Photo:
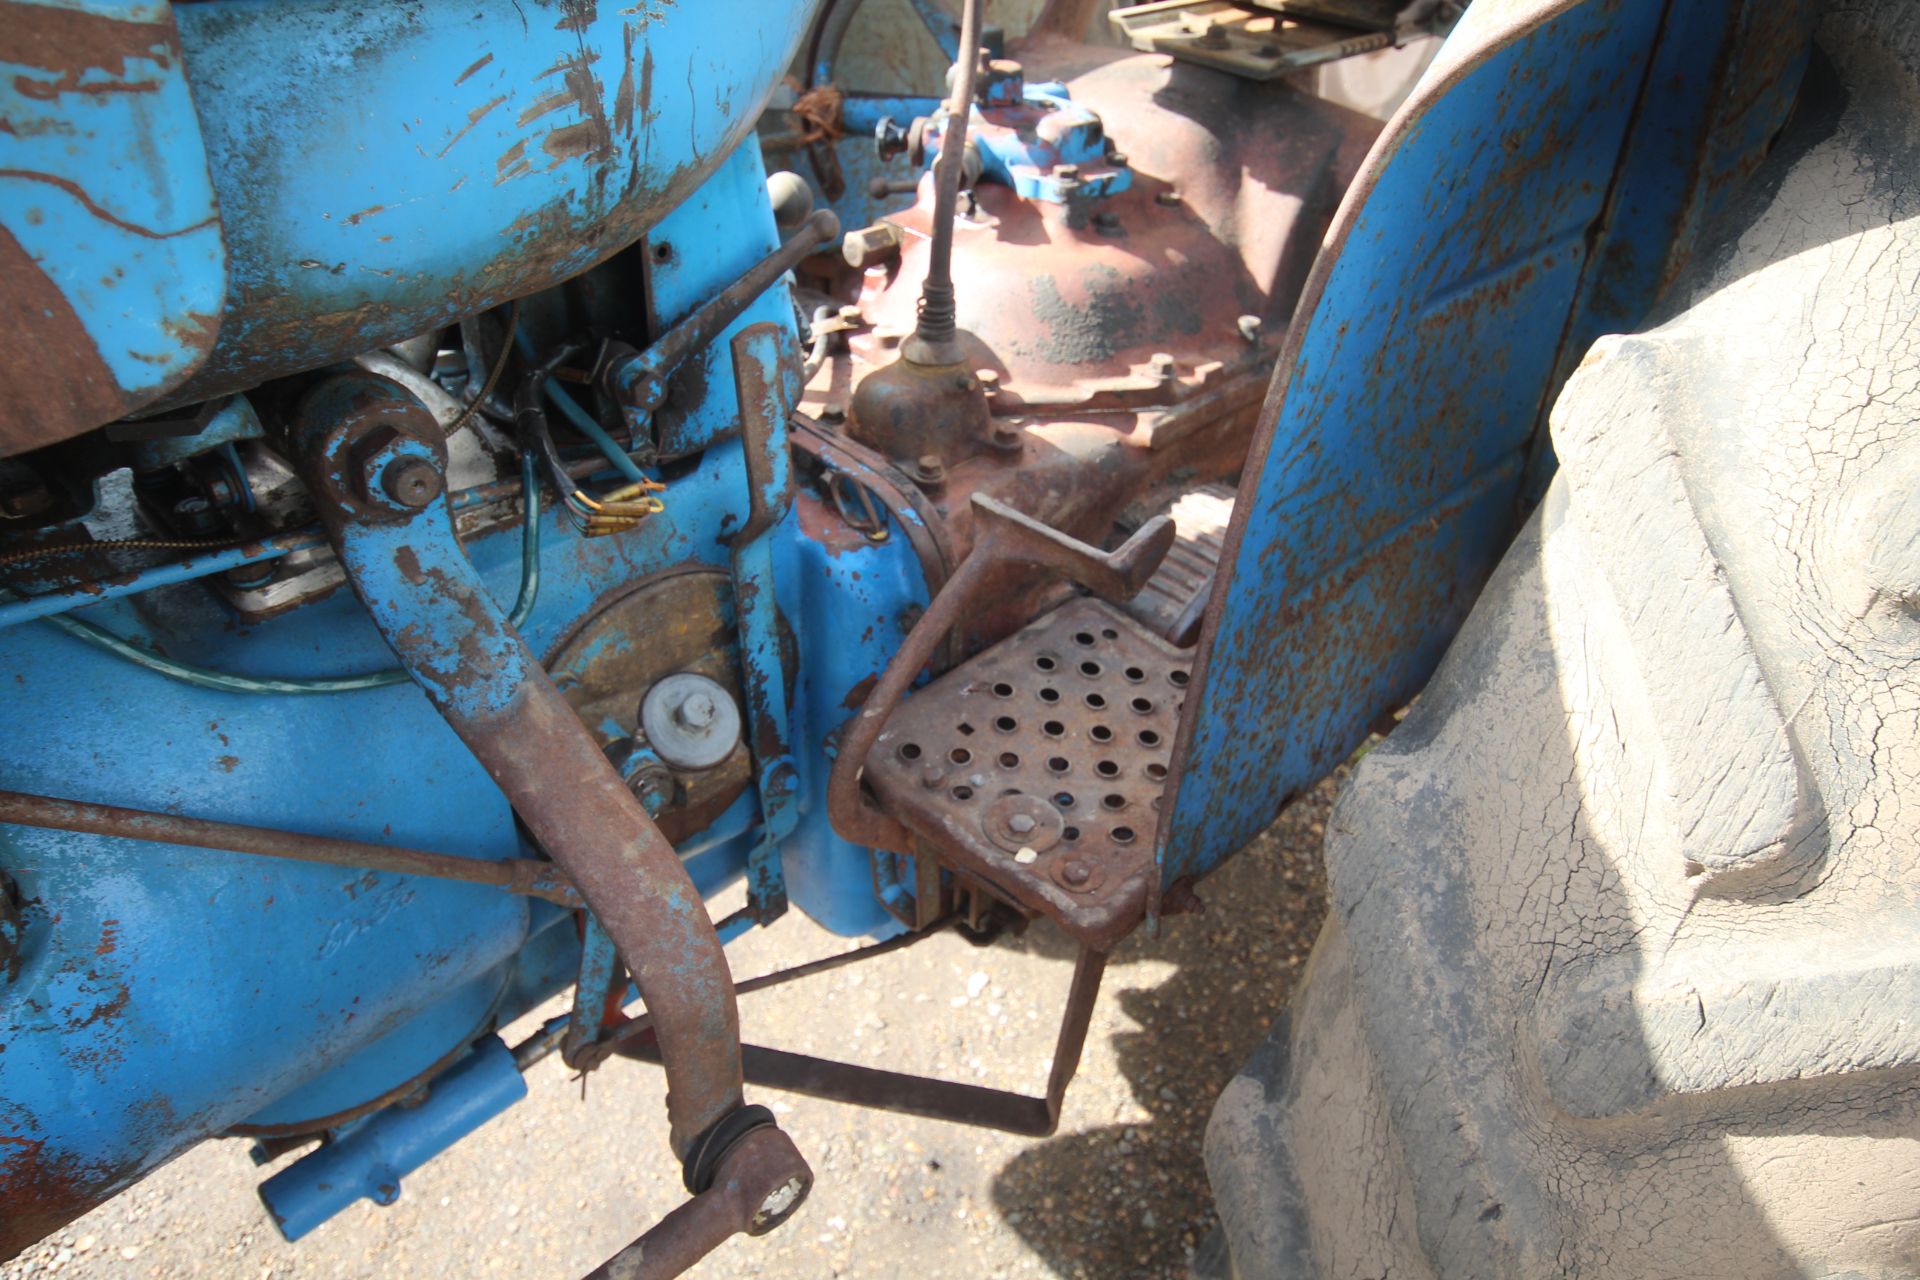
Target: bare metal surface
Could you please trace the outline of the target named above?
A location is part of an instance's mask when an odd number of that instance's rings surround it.
[[[483,860],[379,844],[0,790],[0,822],[176,846],[199,848],[459,881],[543,899],[574,909],[581,905],[580,895],[557,866],[532,859]]]
[[[589,1273],[586,1280],[665,1280],[679,1276],[735,1234],[761,1235],[792,1214],[805,1198],[813,1176],[791,1139],[770,1125],[746,1135],[724,1157],[714,1186],[670,1212],[638,1239]]]

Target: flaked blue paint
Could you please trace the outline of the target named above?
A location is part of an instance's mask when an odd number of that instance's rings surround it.
[[[9,290],[27,291],[20,273],[37,271],[58,290],[80,332],[76,333],[48,315],[12,340],[14,358],[36,354],[19,339],[58,333],[51,359],[34,370],[47,390],[42,403],[0,410],[0,422],[21,414],[22,431],[49,441],[89,428],[177,386],[202,362],[214,335],[228,283],[227,254],[201,129],[168,4],[116,0],[8,0],[0,6],[0,24],[17,33],[44,29],[44,39],[15,38],[0,45],[0,237],[12,239],[27,262],[9,257]],[[97,366],[68,345],[90,341],[112,388],[85,385]]]
[[[1241,489],[1175,757],[1175,789],[1157,836],[1162,886],[1210,870],[1268,824],[1285,798],[1325,775],[1362,742],[1379,716],[1421,688],[1518,523],[1522,478],[1556,388],[1597,332],[1637,322],[1688,245],[1714,174],[1728,172],[1751,126],[1726,137],[1701,125],[1723,94],[1778,120],[1797,83],[1799,60],[1788,56],[1778,85],[1708,81],[1740,62],[1712,56],[1729,32],[1766,27],[1796,48],[1811,35],[1804,11],[1732,0],[1686,7],[1650,0],[1470,8],[1422,89],[1376,144],[1373,179],[1350,192],[1308,286]]]

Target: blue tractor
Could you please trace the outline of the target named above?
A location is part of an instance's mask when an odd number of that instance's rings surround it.
[[[260,1186],[289,1239],[400,1180],[524,1095],[531,1062],[658,1061],[669,1083],[665,1136],[690,1198],[595,1274],[675,1276],[732,1235],[776,1230],[811,1190],[808,1160],[751,1087],[1041,1135],[1055,1129],[1111,948],[1136,929],[1179,929],[1214,869],[1379,732],[1344,793],[1326,849],[1335,905],[1302,994],[1218,1104],[1207,1146],[1222,1228],[1194,1265],[1214,1276],[1909,1275],[1920,1268],[1920,988],[1907,961],[1920,842],[1920,451],[1910,351],[1920,19],[1896,0],[1179,0],[1137,6],[913,4],[951,67],[927,95],[847,87],[858,0],[605,6],[592,0],[0,0],[0,677],[11,731],[0,746],[0,1259],[16,1254],[210,1136],[301,1155]],[[1078,948],[1047,1092],[1034,1097],[742,1044],[726,943],[795,909],[863,947],[754,982],[771,986],[959,928],[981,940],[1039,921]],[[1425,41],[1433,65],[1370,103],[1340,77]],[[572,1010],[510,1044],[500,1029],[569,988]]]

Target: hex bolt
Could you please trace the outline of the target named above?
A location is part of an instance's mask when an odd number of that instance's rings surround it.
[[[1260,338],[1263,322],[1259,316],[1249,314],[1238,317],[1237,322],[1237,328],[1241,337],[1249,343],[1256,343]]]
[[[1026,835],[1032,832],[1037,825],[1035,820],[1032,816],[1022,813],[1016,813],[1009,816],[1006,821],[1009,831],[1017,835]]]
[[[916,462],[915,471],[918,479],[927,483],[935,483],[945,478],[945,467],[938,455],[928,454],[922,456]]]
[[[997,372],[988,369],[976,370],[974,375],[986,396],[991,397],[997,393],[999,386],[1000,378]]]
[[[717,708],[711,697],[703,692],[695,692],[676,707],[673,714],[677,722],[690,728],[704,729],[712,725],[718,713]]]
[[[898,227],[891,223],[882,221],[845,234],[842,245],[842,256],[849,266],[857,270],[878,266],[898,256],[902,242],[902,235]]]
[[[1126,154],[1118,151],[1112,151],[1108,153],[1107,160],[1110,165],[1119,168],[1124,168],[1128,166],[1128,158]]]
[[[1149,367],[1152,374],[1162,382],[1172,382],[1176,376],[1176,364],[1172,354],[1161,352],[1150,356]]]
[[[1182,201],[1182,195],[1176,190],[1169,188],[1157,192],[1154,199],[1158,205],[1169,207],[1179,205]]]
[[[664,767],[649,763],[641,766],[627,781],[628,789],[650,815],[656,815],[669,806],[674,796],[675,784],[672,776]]]
[[[380,486],[387,496],[402,507],[417,510],[427,507],[441,494],[443,482],[439,469],[426,459],[418,457],[401,457],[390,461],[381,473]]]
[[[1073,859],[1066,862],[1061,869],[1061,877],[1063,881],[1072,886],[1078,886],[1085,885],[1091,877],[1091,870],[1083,860]]]

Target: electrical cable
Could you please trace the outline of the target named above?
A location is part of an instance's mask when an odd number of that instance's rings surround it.
[[[246,694],[328,694],[379,688],[407,682],[410,678],[405,670],[397,667],[353,676],[276,678],[238,675],[174,660],[142,648],[97,624],[63,614],[39,619],[75,639],[165,677],[196,687]],[[540,587],[540,502],[535,461],[530,454],[522,454],[523,508],[521,571],[519,587],[509,621],[518,630],[533,613]],[[5,591],[9,597],[20,598],[17,592]]]

